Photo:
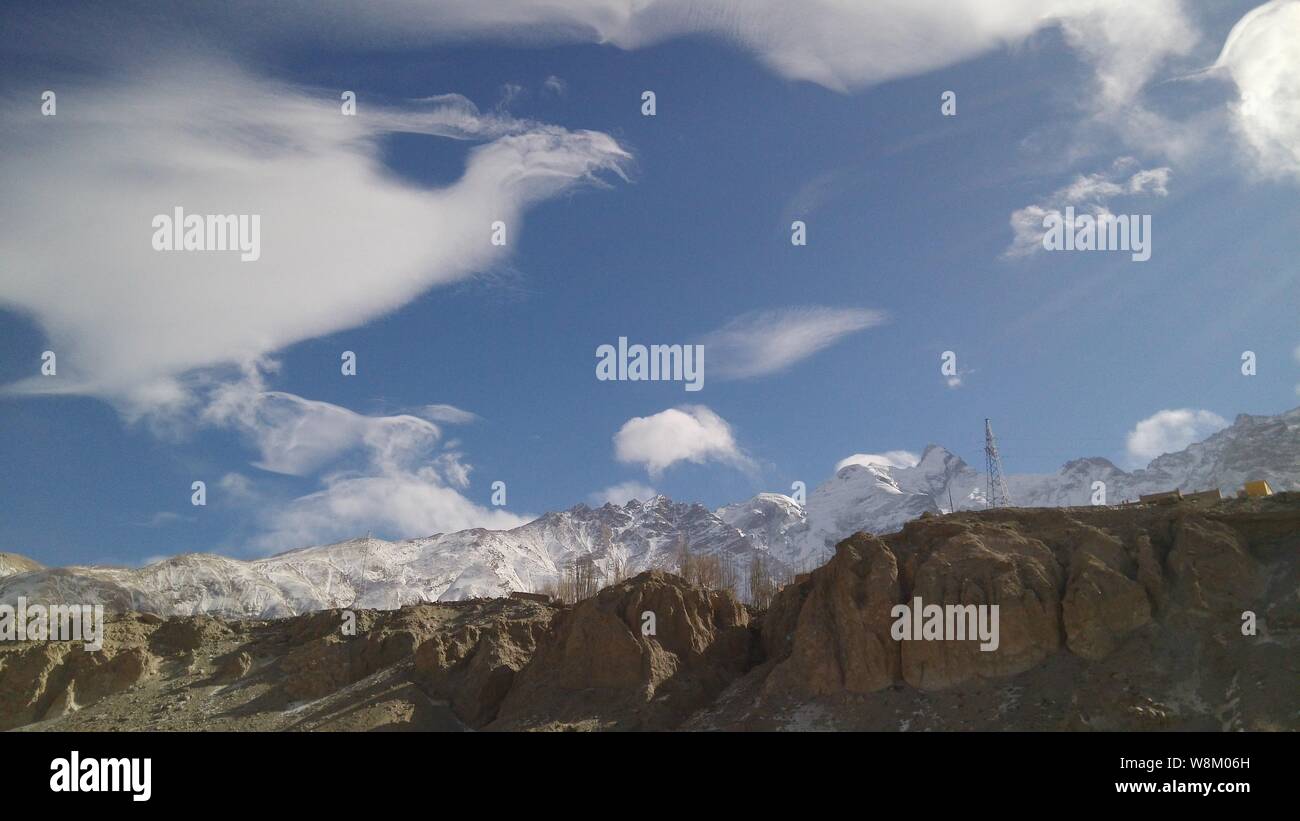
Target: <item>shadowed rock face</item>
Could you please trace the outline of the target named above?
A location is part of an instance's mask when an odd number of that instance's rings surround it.
[[[748,669],[755,636],[749,629],[749,612],[728,593],[693,588],[676,576],[653,570],[604,590],[558,617],[534,659],[525,667],[503,705],[495,730],[555,725],[584,726],[603,729],[666,729],[674,727],[693,712],[709,703],[724,687]]]
[[[768,647],[777,660],[764,685],[764,695],[785,699],[832,695],[842,692],[869,693],[903,682],[920,689],[940,689],[973,679],[1009,676],[1031,668],[1057,651],[1061,642],[1060,589],[1065,576],[1051,550],[1041,542],[1000,526],[936,520],[933,528],[912,532],[910,541],[894,543],[861,533],[839,544],[835,558],[802,585],[785,588],[771,610],[777,619],[789,620],[789,610],[798,610],[794,628],[783,648],[780,642]],[[899,641],[892,637],[893,607],[920,598],[925,605],[998,605],[1000,609],[1000,642],[996,652],[981,652],[977,641]]]
[[[764,630],[767,653],[778,659],[763,687],[766,694],[828,695],[843,690],[858,693],[872,692],[898,681],[900,666],[896,644],[890,639],[891,607],[901,599],[897,558],[881,540],[861,533],[843,542],[828,565],[813,573],[808,583],[786,587],[772,605]]]
[[[767,612],[752,613],[727,592],[701,590],[662,570],[642,573],[572,607],[504,598],[417,605],[389,611],[323,611],[282,620],[162,619],[148,613],[112,616],[100,653],[87,653],[78,643],[0,643],[0,729],[458,730],[583,729],[1300,729],[1300,560],[1300,496],[1282,496],[1201,507],[1005,510],[924,517],[885,537],[858,534],[842,542],[828,563],[780,592]],[[908,641],[895,638],[893,607],[919,598],[927,605],[999,605],[999,647],[982,653],[978,641]],[[1254,613],[1255,635],[1243,635],[1243,611]]]

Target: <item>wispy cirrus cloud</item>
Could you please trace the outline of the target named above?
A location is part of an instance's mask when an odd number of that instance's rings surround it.
[[[566,81],[555,75],[548,75],[542,83],[542,90],[544,94],[549,94],[555,96],[564,96],[567,92],[568,85]]]
[[[204,2],[172,3],[166,16],[133,15],[149,23],[140,37],[162,30],[182,39],[205,31],[228,49],[268,50],[288,40],[334,46],[411,48],[426,43],[479,38],[528,45],[593,42],[634,50],[683,36],[709,36],[736,45],[778,75],[843,91],[934,71],[1022,41],[1045,29],[1062,26],[1073,44],[1095,67],[1108,102],[1121,100],[1146,79],[1167,53],[1182,51],[1197,34],[1180,0],[997,0],[876,0],[808,0],[799,4],[780,0],[557,0],[541,4],[532,0],[439,0],[380,0],[362,5],[336,0],[269,4],[240,0],[216,8]],[[67,12],[69,20],[54,19],[65,37],[36,42],[36,47],[112,48],[102,37],[64,44],[74,18],[97,22],[107,13],[91,6]],[[115,16],[153,8],[140,0],[113,4]]]
[[[884,323],[888,316],[882,311],[868,309],[809,306],[754,312],[742,315],[703,337],[710,375],[725,379],[742,379],[763,376],[783,371],[850,335]]]
[[[187,373],[199,369],[246,364],[293,343],[359,325],[411,301],[430,288],[469,277],[506,259],[510,248],[491,244],[491,223],[500,220],[518,232],[527,206],[608,174],[618,175],[630,157],[610,136],[478,113],[466,98],[447,94],[399,110],[370,105],[364,116],[342,116],[338,100],[254,76],[227,62],[163,65],[103,82],[71,79],[58,85],[63,98],[79,100],[74,110],[61,109],[55,129],[25,100],[0,99],[0,130],[6,146],[0,165],[7,193],[0,206],[0,301],[35,318],[60,359],[57,378],[38,377],[7,386],[8,393],[73,393],[103,397],[136,416],[187,401]],[[257,262],[242,262],[237,254],[160,252],[151,248],[152,218],[180,206],[192,214],[259,214],[262,252]],[[380,161],[380,139],[395,130],[483,142],[470,150],[463,177],[442,189],[417,188],[388,172]]]
[[[432,422],[447,424],[469,424],[476,421],[480,418],[475,414],[449,404],[429,404],[413,412],[417,415]]]
[[[1095,216],[1109,212],[1108,203],[1115,198],[1167,197],[1171,171],[1167,166],[1144,169],[1137,168],[1137,160],[1132,157],[1120,157],[1106,171],[1078,175],[1071,182],[1039,201],[1014,211],[1009,220],[1013,233],[1012,242],[1002,254],[1008,258],[1025,257],[1043,250],[1044,220],[1051,216],[1065,222],[1062,212],[1067,207],[1074,207],[1077,211]]]

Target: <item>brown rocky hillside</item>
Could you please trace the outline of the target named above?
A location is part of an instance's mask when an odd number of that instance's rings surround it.
[[[570,607],[519,599],[477,600],[356,613],[356,635],[344,635],[344,612],[327,611],[276,621],[227,621],[204,616],[167,620],[134,612],[110,617],[104,651],[88,654],[78,644],[0,643],[0,729],[107,730],[813,729],[1300,730],[1300,493],[1269,498],[1196,506],[1004,510],[925,517],[884,538],[860,534],[842,542],[829,563],[781,591],[767,612],[752,612],[725,592],[698,590],[670,573],[646,572]],[[920,596],[928,604],[999,604],[1000,646],[982,653],[974,641],[894,641],[890,608]],[[1255,635],[1243,635],[1243,612],[1255,613]],[[643,634],[647,613],[653,614],[654,635]]]

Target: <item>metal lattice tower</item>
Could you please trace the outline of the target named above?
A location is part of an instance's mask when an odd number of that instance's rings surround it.
[[[986,502],[987,506],[991,508],[1011,506],[1010,496],[1004,476],[1000,456],[991,426],[990,420],[986,418],[985,425],[986,447],[985,446],[987,483]]]

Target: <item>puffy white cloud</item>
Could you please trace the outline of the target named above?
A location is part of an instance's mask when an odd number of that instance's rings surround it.
[[[1219,74],[1226,73],[1238,87],[1240,97],[1233,107],[1233,121],[1237,132],[1251,151],[1257,169],[1264,175],[1300,179],[1300,25],[1300,0],[1273,0],[1250,11],[1232,28],[1213,67]]]
[[[621,506],[632,500],[647,501],[656,495],[655,489],[637,481],[627,481],[606,488],[589,495],[588,501],[591,506],[595,507],[610,503]]]
[[[711,374],[723,379],[756,377],[781,371],[834,344],[847,335],[882,324],[887,316],[881,311],[852,308],[796,307],[783,309],[748,313],[734,319],[702,339]]]
[[[359,325],[408,302],[433,286],[459,279],[497,263],[507,251],[490,243],[492,221],[505,221],[510,243],[519,235],[524,207],[608,172],[618,173],[629,156],[606,134],[571,131],[498,115],[481,115],[466,99],[445,94],[395,111],[361,100],[365,116],[341,116],[338,100],[259,79],[223,62],[199,62],[97,83],[61,81],[57,128],[24,99],[0,100],[0,176],[6,183],[0,206],[0,291],[6,306],[28,313],[42,326],[59,358],[58,378],[39,377],[8,386],[9,391],[82,393],[108,398],[130,413],[184,403],[193,370],[248,362],[293,343]],[[180,205],[189,214],[260,215],[261,259],[243,263],[238,253],[154,251],[152,219]],[[444,189],[418,188],[388,172],[380,162],[381,137],[398,130],[459,139],[489,140],[469,150],[464,176]]]
[[[679,462],[699,464],[711,461],[721,462],[749,470],[753,465],[736,443],[730,425],[706,406],[687,405],[666,410],[648,417],[635,417],[627,421],[614,436],[615,455],[620,462],[642,464],[652,477],[657,477],[668,467]]]
[[[836,472],[849,465],[896,467],[913,467],[919,463],[920,457],[915,453],[903,450],[895,450],[880,454],[855,454],[839,461],[834,468]]]
[[[1162,410],[1139,422],[1127,436],[1127,453],[1132,465],[1144,465],[1159,455],[1179,451],[1228,425],[1227,420],[1210,411],[1189,409]]]
[[[1043,250],[1044,220],[1048,215],[1054,215],[1064,222],[1063,209],[1073,205],[1079,215],[1086,213],[1095,216],[1109,213],[1106,202],[1119,197],[1167,196],[1171,169],[1167,167],[1134,170],[1137,161],[1131,157],[1120,157],[1106,171],[1077,176],[1073,181],[1044,198],[1041,202],[1032,204],[1013,212],[1010,219],[1013,235],[1012,243],[1004,252],[1005,257],[1023,257]]]

